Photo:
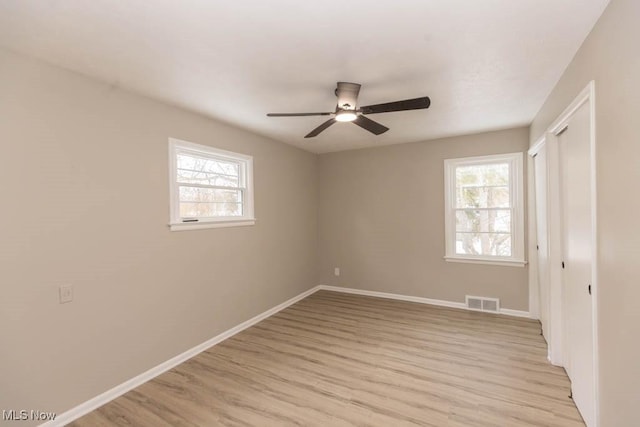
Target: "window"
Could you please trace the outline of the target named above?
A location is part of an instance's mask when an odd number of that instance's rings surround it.
[[[521,266],[525,264],[524,255],[523,162],[522,153],[445,160],[445,207],[446,261],[469,262]]]
[[[252,157],[170,138],[169,142],[170,162],[170,230],[184,230],[198,228],[224,227],[254,224],[252,181]]]

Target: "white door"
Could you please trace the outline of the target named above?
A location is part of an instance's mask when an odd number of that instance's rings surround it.
[[[550,301],[548,267],[549,256],[548,243],[547,208],[547,159],[546,146],[543,146],[538,152],[534,158],[535,203],[536,209],[536,234],[537,232],[536,246],[538,258],[538,279],[539,287],[540,319],[543,335],[548,342],[550,342]]]
[[[561,292],[562,316],[563,320],[561,325],[562,341],[564,349],[562,353],[563,366],[570,379],[572,379],[571,350],[573,349],[575,336],[572,335],[572,325],[574,314],[574,295],[570,295],[569,289],[570,275],[566,268],[568,261],[569,238],[570,228],[570,215],[569,202],[568,198],[572,191],[569,185],[569,135],[565,133],[568,131],[568,126],[563,133],[558,136],[558,150],[560,166],[560,172],[562,223],[561,227],[562,237],[562,287]],[[576,272],[573,268],[571,272]]]
[[[590,131],[590,116],[589,105],[585,102],[568,121],[568,127],[558,138],[560,158],[563,220],[563,253],[564,257],[563,282],[563,322],[564,328],[563,341],[566,352],[565,367],[571,380],[573,398],[588,427],[595,425],[595,403],[593,315],[591,294],[592,274],[592,244],[591,176]]]

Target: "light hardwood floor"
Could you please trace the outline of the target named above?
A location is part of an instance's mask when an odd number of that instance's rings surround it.
[[[283,425],[328,426],[584,426],[577,409],[569,397],[569,381],[563,369],[550,365],[546,359],[546,344],[541,336],[539,323],[535,321],[392,300],[320,291],[208,350],[76,421],[71,426],[278,426]]]

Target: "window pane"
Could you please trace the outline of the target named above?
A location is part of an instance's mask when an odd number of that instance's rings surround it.
[[[179,200],[182,202],[225,202],[242,203],[242,190],[236,190],[216,189],[195,187],[179,186]]]
[[[456,213],[456,232],[496,232],[511,233],[511,210],[505,209],[497,210],[475,210],[470,209],[466,210],[458,210]]]
[[[239,187],[239,164],[212,159],[193,156],[182,154],[177,154],[177,182],[222,186]]]
[[[505,208],[510,207],[510,197],[508,185],[502,186],[484,186],[467,185],[463,186],[458,186],[456,190],[456,208]]]
[[[456,254],[465,255],[492,256],[501,256],[508,257],[512,255],[511,242],[511,234],[505,233],[474,233],[458,232],[456,235]]]
[[[231,216],[242,216],[243,212],[242,202],[243,198],[241,190],[212,189],[208,188],[179,186],[180,210],[180,217],[208,217]]]
[[[227,176],[225,175],[213,174],[183,169],[177,169],[177,181],[180,183],[199,184],[216,186],[235,187],[239,187],[239,182],[238,177]]]
[[[242,203],[222,202],[215,202],[211,203],[203,202],[180,202],[180,215],[182,218],[195,217],[219,217],[242,216]]]
[[[460,208],[473,207],[485,208],[500,207],[510,207],[509,192],[509,163],[497,163],[493,164],[462,166],[456,167],[456,207]]]

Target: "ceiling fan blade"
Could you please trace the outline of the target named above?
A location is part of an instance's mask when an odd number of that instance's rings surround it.
[[[389,130],[390,129],[386,127],[377,122],[374,121],[364,116],[360,115],[351,123],[353,123],[374,134],[379,135]]]
[[[337,121],[333,118],[323,123],[308,134],[304,137],[307,138],[311,138],[316,136],[336,122]]]
[[[363,114],[372,114],[390,112],[423,109],[429,108],[430,104],[430,100],[428,96],[419,98],[405,100],[380,104],[365,106],[360,108],[360,112]]]
[[[308,116],[327,116],[332,114],[334,113],[328,112],[315,112],[311,113],[268,113],[267,116],[270,117],[289,117]]]

